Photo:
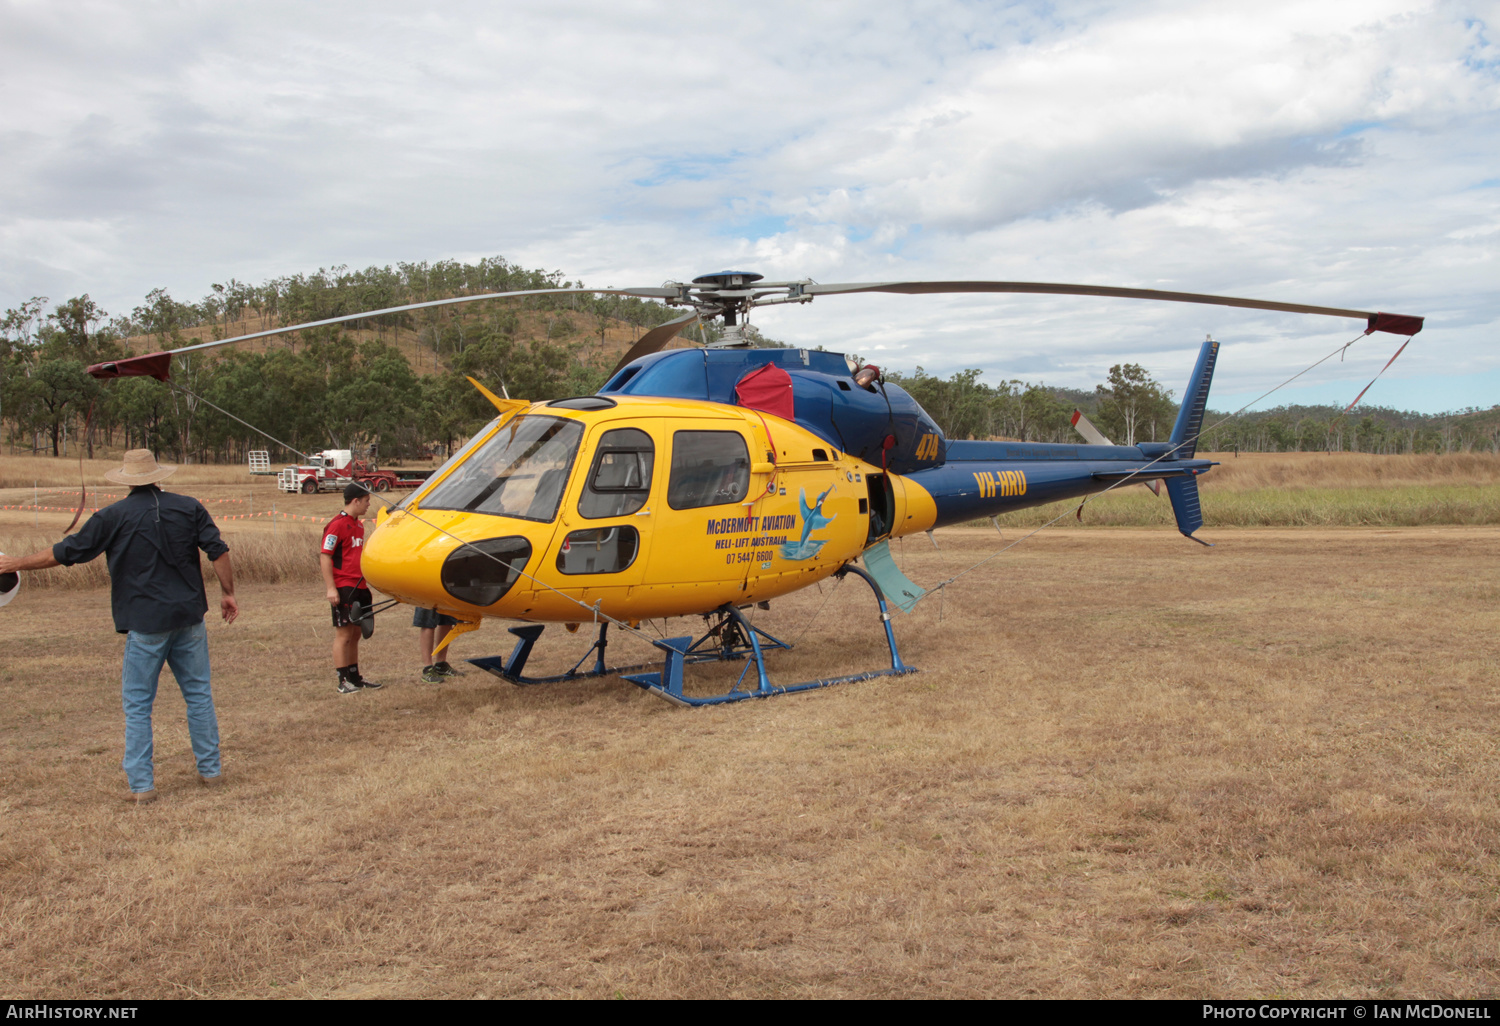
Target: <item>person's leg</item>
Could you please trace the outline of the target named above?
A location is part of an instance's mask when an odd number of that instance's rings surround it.
[[[335,668],[340,669],[349,665],[357,660],[357,654],[351,651],[351,628],[347,626],[335,628],[332,652]],[[352,630],[352,636],[357,639],[359,635],[359,629],[355,626]]]
[[[199,775],[206,779],[218,778],[221,773],[219,734],[210,681],[210,669],[206,623],[201,622],[193,627],[172,632],[172,642],[166,657],[184,699],[191,742]]]
[[[434,664],[434,670],[445,677],[455,677],[463,675],[460,671],[454,669],[448,660],[448,652],[445,650],[436,654],[440,657]],[[452,629],[452,624],[440,624],[436,630],[437,645],[441,643],[448,635]]]
[[[434,634],[434,628],[430,626],[420,628],[420,644],[422,663],[421,682],[431,684],[439,684],[443,682],[444,676],[433,664]],[[429,611],[419,609],[419,613],[424,613]]]
[[[334,629],[334,636],[332,646],[332,654],[335,668],[342,681],[345,669],[357,659],[357,652],[350,652],[350,638],[359,638],[359,628],[349,622],[350,604],[356,597],[357,588],[339,587],[340,604],[332,608],[332,622]]]
[[[355,683],[358,674],[356,664],[360,657],[359,645],[360,635],[360,628],[353,624],[347,624],[333,628],[333,666],[339,673],[339,691],[345,694],[352,694],[359,689]]]
[[[339,693],[349,694],[361,689],[377,689],[382,685],[370,681],[364,677],[358,666],[358,645],[363,630],[357,625],[350,625],[337,628],[336,633],[342,643],[342,651],[347,653],[339,668]]]
[[[122,764],[131,791],[139,794],[154,791],[152,711],[160,671],[165,660],[171,632],[149,634],[132,631],[127,636],[122,664],[122,703],[125,719],[125,750]]]

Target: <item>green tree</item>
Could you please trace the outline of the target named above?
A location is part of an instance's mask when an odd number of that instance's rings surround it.
[[[108,386],[114,411],[124,428],[126,446],[145,448],[160,453],[174,447],[179,437],[171,391],[165,384],[149,377],[129,377],[113,382]]]
[[[99,326],[109,316],[86,294],[60,304],[49,318],[48,328],[44,334],[43,347],[52,355],[74,359],[84,362],[93,362],[102,356],[114,356],[113,347],[108,344],[108,337],[99,331]]]
[[[454,361],[453,370],[473,376],[497,392],[503,387],[513,397],[534,400],[548,400],[593,392],[604,382],[606,372],[580,362],[576,347],[561,346],[534,339],[525,344],[490,332],[468,346]]]
[[[362,347],[361,362],[327,398],[326,407],[329,432],[340,449],[372,441],[379,443],[381,452],[397,452],[404,444],[411,445],[410,429],[421,406],[422,391],[416,376],[398,351],[379,342]]]
[[[143,333],[156,335],[158,347],[165,349],[183,329],[193,327],[199,320],[199,312],[189,305],[177,302],[168,294],[165,288],[157,288],[148,293],[144,304],[135,308],[133,312],[133,324]]]
[[[460,374],[451,372],[446,374],[425,376],[420,382],[421,396],[417,425],[423,439],[441,442],[445,453],[452,454],[456,443],[460,443],[496,414],[489,402]]]
[[[1145,440],[1155,441],[1169,430],[1175,410],[1170,391],[1165,390],[1138,364],[1117,364],[1110,368],[1107,384],[1098,386],[1100,428],[1119,444],[1130,446]]]
[[[63,425],[77,412],[82,412],[98,393],[98,383],[86,373],[82,362],[70,359],[40,359],[27,380],[27,386],[34,423],[50,433],[52,455],[56,457],[61,454],[60,441]]]
[[[40,332],[37,353],[39,360],[75,361],[87,365],[118,356],[121,351],[108,328],[99,328],[109,315],[85,294],[62,303],[47,318]],[[71,418],[81,414],[84,420],[85,436],[81,442],[86,445],[89,457],[93,456],[94,430],[98,418],[92,418],[81,408],[76,405],[64,415]],[[93,410],[101,391],[94,385],[88,391],[89,405],[86,410]]]
[[[9,418],[14,430],[27,430],[35,425],[29,379],[40,341],[39,332],[47,320],[43,311],[48,301],[47,297],[37,296],[6,312],[0,323],[0,423]],[[35,438],[29,445],[35,450]]]
[[[1069,420],[1071,411],[1051,390],[1041,385],[1028,385],[1019,397],[1017,405],[1018,412],[1017,435],[1022,441],[1039,441],[1050,437],[1054,439],[1072,429]]]

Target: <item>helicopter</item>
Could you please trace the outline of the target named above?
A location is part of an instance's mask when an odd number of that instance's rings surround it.
[[[595,394],[535,403],[498,396],[471,378],[498,414],[404,501],[381,509],[361,560],[367,582],[395,602],[436,609],[460,620],[445,642],[489,619],[520,620],[511,654],[468,661],[512,683],[529,686],[612,674],[679,705],[698,706],[760,698],[915,671],[899,654],[890,607],[909,611],[925,592],[898,570],[888,547],[894,539],[1139,482],[1166,489],[1179,532],[1191,540],[1203,524],[1197,479],[1215,464],[1195,454],[1220,343],[1205,341],[1184,390],[1179,416],[1167,441],[1115,445],[1077,416],[1083,444],[951,440],[915,399],[875,367],[830,351],[756,347],[746,329],[752,308],[851,294],[1031,293],[1184,302],[1360,319],[1369,332],[1415,335],[1422,317],[1180,292],[1057,283],[974,281],[821,284],[810,280],[769,282],[753,271],[722,271],[648,288],[561,288],[463,296],[359,313],[99,364],[88,369],[97,379],[144,374],[168,381],[171,357],[222,345],[416,309],[524,296],[587,293],[656,299],[689,311],[643,334]],[[792,645],[751,622],[745,611],[833,577],[864,579],[878,608],[891,665],[878,670],[789,684],[771,682],[766,652]],[[589,651],[566,673],[533,678],[525,670],[537,641],[550,623],[576,630],[586,621],[599,627]],[[709,660],[746,663],[726,692],[704,695],[685,690],[684,667]],[[634,632],[661,652],[661,664],[609,667],[609,628]],[[660,639],[639,632],[642,620],[705,616],[704,634]],[[719,340],[702,348],[666,349],[670,340],[699,321],[722,321]]]

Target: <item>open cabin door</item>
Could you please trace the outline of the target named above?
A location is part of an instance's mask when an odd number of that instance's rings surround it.
[[[896,522],[897,509],[894,491],[888,474],[882,473],[866,474],[867,497],[864,504],[868,506],[868,524],[866,542],[867,546],[889,536]]]

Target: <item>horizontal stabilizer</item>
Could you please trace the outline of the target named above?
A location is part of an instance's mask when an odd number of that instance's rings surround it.
[[[909,580],[896,565],[889,551],[888,541],[883,540],[865,550],[862,557],[867,571],[876,581],[887,600],[903,611],[909,613],[926,591]]]
[[[1114,444],[1076,407],[1071,418],[1071,423],[1084,439],[1091,444],[1112,446]],[[1147,476],[1142,479],[1141,483],[1159,497],[1160,493],[1160,485],[1154,477]],[[1127,477],[1132,476],[1130,472],[1100,472],[1092,475],[1097,478]]]
[[[1119,470],[1097,471],[1092,474],[1094,478],[1104,480],[1136,480],[1148,484],[1153,480],[1187,476],[1191,476],[1193,471],[1184,468],[1164,467],[1159,465],[1146,470]]]

